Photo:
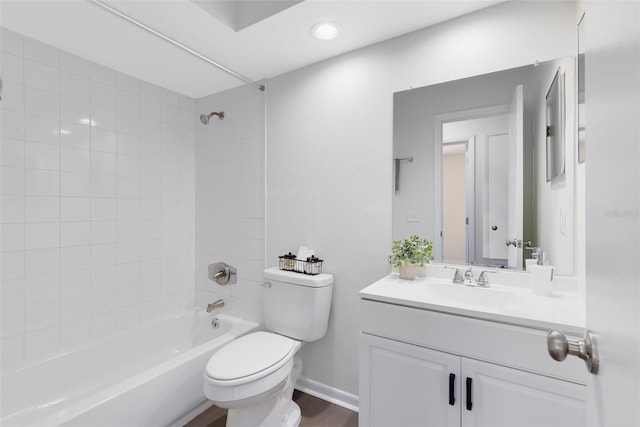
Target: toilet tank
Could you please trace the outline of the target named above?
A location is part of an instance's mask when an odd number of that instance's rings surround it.
[[[263,298],[263,312],[266,329],[292,338],[308,342],[318,340],[326,334],[332,297],[333,277],[331,274],[322,273],[317,275],[309,275],[281,270],[275,267],[264,270],[264,278],[265,282]]]

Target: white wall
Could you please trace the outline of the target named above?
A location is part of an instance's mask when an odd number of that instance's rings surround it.
[[[388,272],[386,260],[391,244],[392,144],[393,92],[574,54],[575,49],[575,4],[562,2],[510,2],[271,79],[267,85],[267,158],[266,264],[275,265],[278,255],[296,248],[301,244],[314,248],[325,261],[325,270],[335,275],[334,296],[329,328],[326,338],[303,348],[304,376],[334,388],[354,394],[358,394],[358,291]]]
[[[1,219],[2,281],[1,285],[2,365],[7,366],[123,329],[191,304],[193,298],[194,132],[194,100],[165,90],[3,29],[2,34],[2,146]]]
[[[196,114],[225,111],[225,118],[221,120],[214,116],[207,126],[198,121],[196,129],[195,167],[196,171],[196,258],[195,271],[196,305],[203,307],[220,297],[225,300],[224,312],[258,322],[262,321],[260,304],[262,277],[264,262],[264,94],[252,86],[244,86],[196,100]],[[221,286],[207,278],[207,265],[220,261],[225,262],[237,268],[238,283],[230,286]]]

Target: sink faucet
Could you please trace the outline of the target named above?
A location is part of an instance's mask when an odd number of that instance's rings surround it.
[[[489,287],[489,281],[486,274],[495,273],[496,271],[485,270],[480,273],[480,274],[477,280],[477,284],[480,286],[485,287]]]
[[[463,284],[464,282],[464,280],[459,268],[453,267],[445,266],[445,268],[452,269],[454,269],[454,276],[452,280],[452,283],[457,284]]]
[[[213,310],[224,307],[225,304],[223,299],[220,299],[208,304],[207,309],[206,308],[207,313],[211,313]]]

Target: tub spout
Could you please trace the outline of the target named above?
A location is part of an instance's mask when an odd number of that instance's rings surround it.
[[[211,313],[213,310],[224,307],[225,304],[223,299],[219,299],[219,300],[213,302],[209,304],[208,303],[207,310],[206,308],[207,313]]]

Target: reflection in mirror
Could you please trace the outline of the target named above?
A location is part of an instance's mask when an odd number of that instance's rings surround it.
[[[526,258],[531,256],[526,246],[542,247],[559,274],[573,274],[574,200],[573,153],[568,143],[566,150],[567,173],[546,183],[545,97],[558,69],[565,80],[565,125],[561,130],[566,141],[575,141],[573,95],[575,79],[574,58],[567,58],[394,93],[394,158],[414,157],[411,166],[401,168],[402,183],[393,196],[393,240],[416,234],[433,241],[435,261],[442,262],[522,269]]]

